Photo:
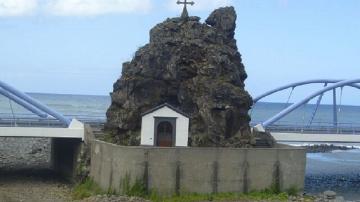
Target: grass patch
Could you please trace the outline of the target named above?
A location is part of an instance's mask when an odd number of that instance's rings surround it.
[[[113,136],[109,133],[104,133],[103,136],[99,137],[99,139],[105,142],[112,143],[114,143]]]
[[[76,200],[78,200],[89,197],[95,195],[105,194],[106,192],[103,191],[98,184],[96,184],[91,178],[87,178],[82,182],[75,186],[72,194],[72,198]]]
[[[152,197],[147,198],[155,202],[187,202],[208,201],[240,201],[238,200],[245,201],[259,201],[263,200],[272,201],[288,201],[289,194],[285,193],[280,193],[278,194],[270,193],[266,191],[262,191],[260,192],[251,192],[247,194],[234,193],[230,193],[208,194],[185,194],[177,196],[167,197],[162,197],[158,196]]]
[[[299,189],[297,187],[293,186],[286,190],[286,193],[289,193],[287,194],[291,196],[295,196],[299,193]]]
[[[151,196],[151,195],[146,198],[154,202],[188,202],[209,201],[213,201],[217,202],[226,201],[260,201],[287,202],[290,196],[296,196],[298,192],[298,189],[294,188],[289,189],[285,192],[278,192],[276,189],[275,191],[271,188],[260,191],[253,191],[246,194],[242,193],[229,193],[207,194],[199,194],[195,193],[191,194],[184,194],[176,196],[176,195],[169,197],[164,197],[156,195]],[[314,201],[314,198],[310,196],[305,196],[304,201],[310,202]]]
[[[145,198],[149,196],[149,192],[148,194],[144,181],[139,179],[135,180],[134,184],[131,185],[130,180],[130,175],[126,175],[126,177],[125,177],[120,185],[121,186],[123,187],[123,195],[130,196],[134,196],[141,197]]]
[[[184,193],[179,195],[169,196],[164,196],[158,195],[156,191],[152,190],[147,192],[144,182],[141,180],[137,180],[136,179],[134,183],[130,183],[130,176],[127,176],[122,180],[121,185],[123,187],[123,191],[120,195],[130,196],[134,196],[139,197],[150,200],[154,202],[186,202],[209,201],[274,201],[279,202],[284,201],[288,201],[289,197],[297,194],[298,190],[294,187],[289,189],[284,192],[280,192],[272,187],[269,188],[262,191],[253,191],[246,194],[242,193],[226,193],[210,194]],[[77,200],[89,197],[95,195],[119,195],[115,191],[111,189],[103,191],[92,179],[88,178],[81,183],[77,185],[74,189],[73,194],[73,199]],[[312,201],[309,197],[307,201]]]

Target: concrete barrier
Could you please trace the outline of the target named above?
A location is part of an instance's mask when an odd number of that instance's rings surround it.
[[[285,190],[291,188],[303,189],[306,159],[305,149],[280,145],[276,148],[252,149],[226,148],[193,148],[189,147],[183,148],[136,147],[128,147],[115,145],[97,140],[93,140],[91,150],[91,165],[90,176],[105,190],[112,189],[122,193],[128,184],[125,183],[128,179],[130,184],[134,184],[137,180],[142,182],[148,190],[154,190],[163,195],[168,195],[176,193],[207,193],[230,192],[246,192],[254,190],[262,190],[276,185],[281,190]]]

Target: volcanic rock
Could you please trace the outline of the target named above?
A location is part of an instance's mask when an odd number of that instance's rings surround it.
[[[234,37],[236,14],[233,7],[225,7],[214,11],[206,21],[206,23],[201,23],[199,17],[179,18],[168,19],[152,28],[150,32],[150,42],[137,50],[131,62],[124,63],[121,77],[114,85],[114,90],[111,94],[112,102],[107,112],[107,122],[104,128],[111,137],[113,142],[124,145],[139,145],[140,141],[141,119],[141,113],[164,103],[168,103],[180,109],[190,115],[190,140],[191,146],[214,146],[251,147],[255,141],[250,131],[248,111],[252,105],[252,98],[244,88],[244,82],[247,77],[241,57],[238,51]]]

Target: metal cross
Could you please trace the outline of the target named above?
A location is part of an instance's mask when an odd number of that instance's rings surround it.
[[[188,16],[187,5],[191,5],[192,6],[196,3],[192,1],[188,2],[188,0],[181,1],[179,0],[177,2],[178,6],[179,5],[183,4],[184,6],[183,11],[181,17],[182,18],[187,18]]]

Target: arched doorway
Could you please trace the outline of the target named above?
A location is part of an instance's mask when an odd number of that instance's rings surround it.
[[[167,118],[158,118],[155,123],[156,123],[155,131],[156,137],[156,146],[163,147],[171,147],[175,145],[175,133],[176,129],[175,124],[175,119]]]

